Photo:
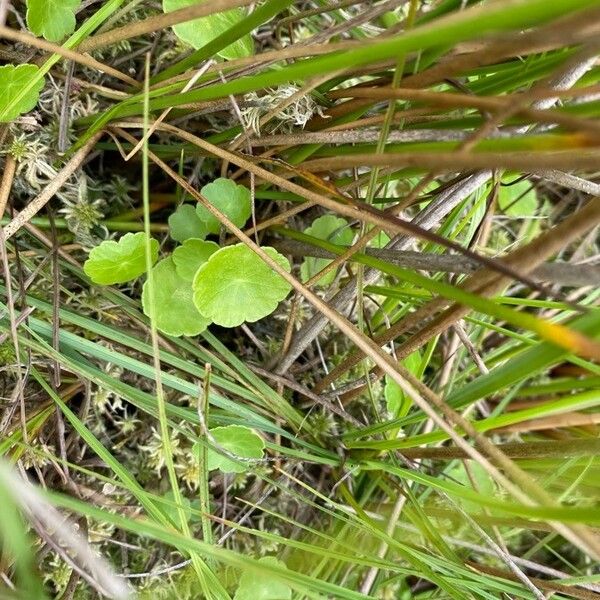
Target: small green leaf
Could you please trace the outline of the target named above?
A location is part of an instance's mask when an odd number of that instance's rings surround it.
[[[319,239],[325,240],[338,245],[347,245],[351,244],[354,237],[354,232],[349,228],[346,220],[332,215],[326,215],[316,219],[311,226],[304,230],[305,233]],[[333,261],[327,259],[308,257],[303,262],[301,266],[301,276],[303,281],[307,281],[326,266]],[[321,277],[317,283],[318,286],[326,286],[331,284],[335,278],[336,272],[333,271]]]
[[[210,324],[210,320],[199,313],[194,304],[193,299],[191,281],[178,276],[173,258],[169,257],[160,261],[153,269],[154,297],[154,305],[152,305],[148,280],[144,283],[142,294],[142,304],[144,313],[150,317],[153,306],[157,328],[165,334],[176,336],[186,335],[191,336],[201,333]]]
[[[245,12],[239,8],[213,14],[173,26],[174,33],[183,41],[198,49],[204,46],[245,18]],[[220,51],[218,55],[226,59],[233,59],[251,56],[254,51],[254,45],[251,37],[248,33]],[[199,3],[199,0],[163,0],[163,11],[166,13]]]
[[[223,248],[211,255],[207,262],[198,269],[193,284],[195,305],[201,313],[217,324],[226,327],[235,327],[246,321],[254,322],[272,313],[280,301],[286,297],[291,287],[281,276],[276,273],[258,256],[243,243]],[[268,255],[289,272],[290,266],[286,258],[270,247],[262,248]]]
[[[59,42],[74,31],[76,25],[75,12],[81,3],[81,0],[27,0],[27,13],[26,15],[27,25],[31,32],[38,36],[42,36],[52,42]]]
[[[388,412],[394,418],[398,418],[406,416],[412,404],[412,400],[407,396],[397,383],[386,375],[386,382],[384,392]],[[418,376],[421,365],[421,357],[419,352],[415,351],[406,357],[401,363],[406,369],[414,375]]]
[[[535,189],[529,181],[523,181],[510,185],[501,185],[498,197],[498,205],[505,215],[513,217],[529,217],[534,216],[538,205],[536,193]]]
[[[175,212],[170,215],[168,220],[170,237],[175,241],[182,242],[188,239],[193,238],[204,239],[208,233],[204,224],[199,218],[194,207],[189,204],[183,204],[177,208]]]
[[[172,256],[176,269],[178,275],[184,279],[192,281],[199,267],[207,261],[211,255],[215,253],[219,248],[218,244],[210,241],[206,241],[199,239],[192,238],[184,241],[183,244],[175,249]]]
[[[209,448],[207,453],[208,471],[218,469],[226,473],[241,473],[247,470],[249,463],[244,463],[244,459],[262,459],[264,452],[264,441],[259,435],[247,427],[236,425],[231,425],[223,427],[217,427],[210,430],[211,435],[217,445],[235,457],[239,457],[242,461],[236,461],[217,450]]]
[[[25,90],[26,88],[39,73],[39,67],[29,64],[16,65],[7,65],[0,67],[0,89],[2,92],[0,98],[0,122],[9,122],[15,119],[19,116],[33,109],[37,104],[40,92],[44,85],[44,78],[42,77],[32,85],[30,89]]]
[[[204,186],[201,190],[201,194],[215,207],[229,218],[238,227],[243,227],[251,216],[251,195],[249,190],[245,187],[241,185],[237,185],[234,181],[224,178],[219,178],[214,181]],[[196,210],[198,216],[203,223],[207,231],[214,234],[219,234],[221,226],[219,220],[215,217],[202,205],[198,204]]]
[[[246,571],[241,576],[238,588],[233,600],[289,600],[292,596],[291,588],[284,582],[276,579],[266,569],[264,572]],[[286,564],[272,556],[266,556],[257,561],[267,567],[274,566],[282,568],[286,568]]]
[[[85,273],[95,283],[105,285],[124,283],[134,279],[146,271],[146,235],[142,232],[137,233],[127,233],[119,241],[107,240],[91,250],[88,258],[83,267]],[[151,252],[151,262],[155,263],[158,257],[159,242],[152,238],[150,242]]]

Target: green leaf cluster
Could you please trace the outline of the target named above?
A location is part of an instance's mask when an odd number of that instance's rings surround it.
[[[214,181],[202,187],[200,192],[208,201],[211,205],[224,214],[238,227],[243,227],[250,217],[252,212],[250,191],[245,187],[227,178],[219,178]],[[220,221],[202,204],[198,203],[195,208],[190,204],[182,204],[169,218],[169,228],[172,239],[181,242],[191,238],[205,239],[209,234],[219,234],[221,227]]]
[[[33,109],[37,104],[40,92],[44,85],[45,79],[40,75],[40,68],[34,64],[25,64],[15,65],[9,64],[0,67],[0,122],[10,122]],[[75,14],[82,0],[27,0],[26,22],[29,29],[35,36],[40,36],[51,42],[59,43],[74,31],[76,26]]]
[[[246,245],[238,244],[221,248],[214,242],[203,238],[220,232],[220,222],[206,207],[183,204],[169,218],[170,236],[180,243],[171,255],[158,262],[152,269],[151,278],[144,283],[142,294],[142,306],[145,314],[151,318],[162,333],[174,336],[193,336],[202,332],[212,323],[225,327],[233,327],[246,322],[254,322],[270,314],[289,293],[291,286]],[[83,270],[95,283],[109,285],[131,281],[146,272],[146,238],[144,233],[128,233],[118,241],[106,241],[92,250]],[[217,210],[225,215],[238,227],[243,227],[251,215],[250,191],[230,180],[220,178],[202,188],[201,193]],[[263,252],[287,271],[291,270],[289,262],[273,248],[265,247]],[[158,260],[158,242],[152,238],[150,242],[152,265]]]

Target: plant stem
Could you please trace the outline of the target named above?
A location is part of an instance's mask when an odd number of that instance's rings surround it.
[[[214,543],[211,521],[209,517],[210,513],[210,496],[208,482],[208,455],[206,443],[209,440],[207,435],[210,403],[209,401],[210,383],[212,368],[210,363],[205,363],[205,374],[202,395],[198,402],[198,412],[201,430],[201,438],[205,443],[199,444],[199,463],[200,467],[199,486],[199,495],[203,537],[204,541],[210,544]]]
[[[144,223],[135,221],[103,220],[101,224],[110,231],[116,231],[133,232],[144,231]],[[29,219],[29,223],[43,229],[50,229],[50,223],[48,218],[40,217]],[[150,226],[150,231],[155,233],[168,231],[168,224],[152,223]],[[55,227],[58,229],[68,229],[68,225],[66,219],[55,219]],[[11,221],[7,218],[0,219],[0,224],[5,225]]]
[[[161,376],[160,350],[156,320],[155,302],[152,301],[150,311],[151,335],[153,354],[153,365],[155,370],[156,392],[156,398],[161,441],[163,446],[164,460],[174,500],[177,505],[180,528],[182,533],[188,538],[192,538],[183,505],[182,496],[178,481],[173,458],[173,449],[169,427],[164,393]],[[153,275],[150,245],[150,204],[148,147],[149,115],[149,54],[146,61],[144,96],[144,120],[142,154],[144,225],[144,230],[146,234],[146,260],[147,282],[151,299],[155,298],[155,283]],[[229,599],[228,594],[220,584],[211,571],[196,552],[190,552],[190,557],[198,578],[203,594],[207,599],[218,598]]]

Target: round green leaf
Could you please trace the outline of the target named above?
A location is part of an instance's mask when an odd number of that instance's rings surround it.
[[[316,219],[311,226],[304,230],[305,233],[319,239],[325,240],[338,245],[348,245],[352,243],[354,237],[354,233],[345,219],[336,217],[332,215],[326,215]],[[332,262],[332,260],[312,257],[308,257],[303,262],[301,266],[301,275],[303,282],[308,280]],[[332,271],[318,279],[317,286],[326,286],[331,284],[335,278],[336,272]]]
[[[245,12],[239,8],[213,14],[173,26],[174,33],[183,41],[198,49],[204,46],[245,18]],[[255,50],[251,35],[246,34],[216,54],[226,59],[233,59],[251,56]],[[163,0],[163,11],[166,13],[199,3],[199,0]]]
[[[237,461],[216,450],[209,448],[207,454],[208,470],[218,469],[226,473],[241,473],[247,470],[249,463],[245,463],[243,459],[262,459],[264,451],[264,441],[259,435],[247,427],[236,425],[212,428],[210,433],[216,444],[230,454],[241,459]]]
[[[150,317],[153,307],[157,328],[165,334],[176,336],[186,335],[191,336],[201,333],[210,324],[210,320],[199,313],[193,302],[191,282],[178,275],[172,257],[160,261],[153,269],[154,297],[154,304],[152,302],[148,280],[144,284],[142,294],[142,304],[144,313]]]
[[[534,216],[538,205],[536,193],[535,189],[529,181],[521,181],[514,184],[500,186],[498,198],[498,205],[503,212],[508,216],[515,217],[529,217]]]
[[[137,233],[126,233],[119,241],[107,240],[91,250],[88,258],[83,267],[85,273],[94,283],[106,285],[124,283],[134,279],[146,271],[146,235],[142,232]],[[151,260],[152,264],[157,261],[159,245],[158,240],[150,239]]]
[[[234,181],[224,178],[219,178],[214,181],[204,186],[201,190],[202,195],[214,206],[223,213],[238,227],[243,227],[251,216],[251,195],[249,190],[245,187],[241,185],[237,185]],[[221,226],[219,220],[210,213],[202,204],[198,204],[196,208],[197,214],[207,231],[214,234],[218,234]]]
[[[254,322],[272,313],[280,301],[286,297],[291,287],[281,276],[276,273],[258,256],[243,243],[223,248],[214,253],[198,270],[193,281],[194,302],[200,312],[217,324],[226,327],[235,327],[246,321]],[[290,266],[286,258],[269,246],[262,249],[280,265],[289,272]]]
[[[178,275],[184,279],[192,281],[199,267],[207,261],[211,255],[215,253],[219,248],[218,244],[210,241],[206,241],[199,239],[192,238],[184,241],[183,244],[175,249],[172,256],[176,269]]]
[[[0,122],[9,122],[15,119],[19,116],[33,109],[37,104],[40,92],[44,85],[44,78],[40,77],[33,85],[32,82],[37,76],[39,72],[39,67],[31,64],[16,65],[7,65],[0,67],[0,89],[2,92],[0,96]]]
[[[81,0],[27,0],[27,11],[26,18],[28,27],[36,36],[42,36],[48,40],[54,42],[59,42],[75,30],[76,23],[75,12],[81,3]]]
[[[268,570],[268,566],[274,566],[282,568],[286,568],[286,564],[274,557],[266,556],[257,561],[267,567],[264,571],[256,572],[245,571],[241,577],[238,588],[233,600],[289,600],[292,596],[291,588],[283,581],[276,580]]]
[[[170,237],[176,241],[181,242],[191,238],[204,239],[208,232],[204,224],[197,215],[194,207],[189,204],[183,204],[177,208],[175,212],[170,215],[168,220]]]

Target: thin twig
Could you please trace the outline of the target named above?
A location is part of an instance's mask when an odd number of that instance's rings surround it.
[[[208,516],[211,514],[210,505],[210,501],[208,465],[208,450],[205,444],[199,444],[198,450],[199,454],[198,459],[200,467],[198,486],[201,516],[203,540],[209,544],[214,544],[212,529],[212,524]],[[208,423],[210,404],[210,393],[211,367],[211,363],[206,363],[202,391],[202,395],[198,398],[197,409],[200,426],[200,432],[201,438],[207,441],[209,437]]]
[[[4,26],[0,26],[0,38],[4,38],[31,46],[59,56],[85,66],[91,69],[99,71],[122,81],[138,89],[139,85],[137,81],[125,74],[91,57],[78,52],[31,35],[21,31],[17,31]]]
[[[13,394],[15,399],[19,400],[20,408],[21,426],[23,439],[26,444],[28,439],[24,392],[25,382],[22,371],[20,346],[17,328],[17,316],[15,310],[12,291],[12,280],[7,255],[6,241],[3,231],[0,231],[0,259],[6,284],[6,301],[9,318],[11,340],[14,348],[16,363],[16,384]],[[15,406],[14,405],[11,398],[11,406]]]
[[[11,154],[7,154],[5,159],[3,172],[1,181],[0,182],[0,219],[3,218],[12,186],[13,181],[16,169],[16,161]]]
[[[145,142],[170,113],[173,107],[169,107],[162,112],[151,125],[147,132],[125,157],[125,161],[129,161],[143,146]],[[186,85],[181,91],[181,93],[187,92],[194,86],[197,81],[215,61],[209,60],[200,68],[195,72]]]
[[[474,261],[464,257],[448,254],[444,255],[429,253],[372,248],[366,248],[363,253],[402,267],[432,272],[442,272],[468,274],[475,272],[479,267]],[[553,284],[568,286],[595,286],[600,285],[600,265],[588,264],[573,264],[565,262],[554,262],[541,265],[532,271],[531,275],[541,281],[547,281]],[[338,255],[316,246],[295,240],[283,240],[273,244],[281,251],[298,257],[310,256],[320,258],[336,258]]]
[[[68,143],[69,114],[70,96],[70,92],[74,69],[74,62],[70,61],[64,83],[64,88],[59,121],[58,148],[58,152],[62,154],[66,151]]]
[[[300,384],[288,378],[278,375],[254,365],[249,365],[249,369],[262,376],[282,384],[286,387],[296,392],[332,413],[336,414],[348,422],[356,426],[362,426],[361,422],[348,413],[344,409],[340,408],[322,396],[315,394]]]
[[[590,195],[600,197],[600,184],[588,180],[581,177],[555,170],[538,170],[533,173],[534,177],[568,188],[580,191]]]
[[[249,142],[252,147],[291,146],[310,144],[347,144],[376,142],[379,138],[379,129],[370,129],[334,131],[312,132],[272,135],[256,138],[250,138]],[[433,129],[415,129],[406,131],[400,130],[391,131],[386,139],[386,143],[403,143],[433,141],[461,141],[467,138],[469,134],[462,131],[448,131]],[[489,139],[514,138],[514,134],[499,132],[488,135]]]
[[[586,142],[581,145],[577,144],[570,150],[542,151],[534,153],[530,151],[457,153],[447,152],[402,152],[377,155],[364,153],[313,159],[302,164],[303,170],[309,172],[324,172],[357,167],[385,167],[402,168],[411,167],[442,172],[449,172],[501,168],[518,171],[561,170],[592,170],[597,168],[600,161],[600,151],[595,147],[591,149],[584,147],[589,144]]]

